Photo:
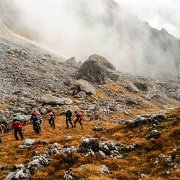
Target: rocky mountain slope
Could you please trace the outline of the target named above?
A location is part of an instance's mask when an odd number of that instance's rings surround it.
[[[87,67],[87,64],[98,58],[97,63],[107,64],[106,66],[99,64],[93,69],[102,72],[99,81],[93,82],[96,72],[90,70],[82,76],[85,80],[88,74],[90,84],[84,80],[78,80],[75,78],[79,76],[78,67],[74,67],[74,59],[68,60],[60,66],[52,66],[58,69],[64,67],[71,66],[75,73],[65,77],[63,85],[55,91],[48,86],[40,85],[42,86],[34,85],[40,83],[39,74],[34,74],[38,79],[30,79],[28,89],[33,91],[27,91],[26,82],[23,77],[20,82],[12,77],[9,81],[4,77],[5,71],[3,71],[3,76],[6,83],[1,88],[5,103],[0,104],[1,114],[9,119],[16,112],[21,112],[28,115],[34,107],[44,113],[41,135],[37,135],[33,132],[31,123],[24,126],[25,137],[25,141],[14,141],[14,137],[12,133],[8,133],[2,136],[2,142],[0,152],[0,177],[7,180],[15,178],[20,179],[54,179],[155,179],[159,178],[164,179],[178,179],[179,155],[178,141],[179,131],[179,114],[180,110],[176,109],[166,112],[167,108],[179,106],[179,100],[168,97],[168,88],[176,90],[179,84],[174,82],[157,82],[150,79],[148,80],[141,77],[135,77],[119,73],[119,79],[115,83],[111,78],[107,78],[109,67],[108,61],[98,55],[92,55],[80,68]],[[83,121],[84,129],[65,129],[65,122],[64,117],[58,116],[63,111],[70,108],[72,111],[77,110],[84,111],[87,120]],[[46,111],[53,108],[56,112],[57,116],[56,121],[56,127],[54,130],[49,127]],[[10,63],[6,59],[6,72],[12,66],[17,67]],[[16,73],[16,77],[21,78],[19,73],[24,67],[18,66],[19,70]],[[39,61],[27,61],[27,68],[30,62],[39,65]],[[43,78],[43,83],[48,85],[49,79]],[[52,65],[50,60],[47,68],[49,69]],[[13,82],[22,87],[14,86]],[[4,91],[8,90],[8,95]],[[56,76],[59,74],[52,74]]]
[[[141,76],[134,76],[116,71],[116,69],[106,58],[96,54],[90,56],[84,63],[76,62],[75,58],[71,58],[66,60],[56,54],[45,49],[35,43],[11,33],[7,34],[1,31],[0,42],[0,118],[6,118],[9,122],[15,113],[23,113],[28,118],[33,109],[38,109],[43,115],[42,133],[39,135],[35,134],[30,123],[24,126],[25,140],[21,141],[14,141],[14,136],[11,132],[2,136],[2,144],[0,144],[0,179],[4,179],[9,180],[14,178],[21,179],[101,179],[178,179],[179,173],[179,129],[180,111],[179,107],[180,93],[180,84],[178,80],[174,81],[159,81],[149,78],[145,78]],[[83,111],[87,120],[83,121],[84,129],[65,129],[65,122],[64,117],[60,116],[61,112],[68,109]],[[54,109],[57,115],[56,122],[56,127],[53,131],[49,126],[46,114],[50,109]]]
[[[44,99],[41,99],[43,95],[49,95],[48,98],[61,99],[66,98],[70,98],[67,104],[72,104],[74,96],[81,97],[86,97],[86,94],[96,91],[100,91],[105,94],[112,94],[111,89],[104,89],[103,84],[115,82],[119,87],[114,86],[114,88],[122,88],[129,91],[130,95],[126,94],[116,93],[110,101],[111,106],[117,107],[119,102],[127,103],[128,99],[131,99],[131,103],[139,106],[142,101],[153,101],[154,103],[162,108],[166,108],[178,103],[180,96],[180,88],[179,81],[164,81],[164,82],[146,78],[132,76],[118,72],[110,62],[100,55],[92,55],[82,65],[73,58],[63,61],[63,59],[55,54],[42,48],[36,44],[20,37],[16,36],[1,36],[0,40],[1,64],[0,68],[1,70],[0,76],[1,84],[0,83],[1,104],[7,104],[11,106],[11,112],[19,111],[25,113],[31,112],[32,108],[36,107],[41,109],[44,105]],[[51,104],[56,105],[62,105],[65,103],[49,103],[45,103],[47,107]],[[76,82],[80,79],[88,80],[86,81]],[[95,101],[92,103],[96,104],[98,102]],[[92,83],[94,84],[89,84],[88,82]]]
[[[110,59],[120,71],[129,72],[137,75],[138,74],[149,76],[160,79],[176,79],[179,77],[180,69],[180,45],[179,40],[168,33],[165,29],[157,30],[149,26],[147,22],[142,22],[135,16],[123,11],[119,5],[112,0],[108,0],[106,1],[102,0],[98,2],[94,1],[91,2],[87,0],[78,0],[78,10],[74,9],[76,2],[69,2],[69,7],[79,18],[77,18],[78,26],[80,25],[85,26],[85,30],[83,34],[87,39],[89,45],[85,50],[83,47],[79,47],[79,44],[84,44],[84,42],[75,45],[75,53],[80,51],[76,47],[84,49],[83,53],[89,56],[89,52],[101,52],[103,56],[111,58]],[[15,1],[0,1],[1,4],[0,9],[0,16],[4,23],[13,31],[21,35],[29,38],[40,43],[41,43],[41,32],[31,27],[32,26],[23,22],[21,17],[25,15],[21,11]],[[93,7],[96,6],[92,3],[97,3],[98,8],[100,4],[103,9],[101,13],[94,13]],[[49,43],[49,48],[59,42],[55,41],[52,45],[49,41],[46,45],[47,47]],[[11,18],[11,12],[17,21],[15,23]],[[99,33],[98,28],[102,29],[103,33]],[[95,49],[89,49],[92,45]],[[69,48],[74,45],[70,44],[69,43]],[[86,49],[88,49],[88,54],[86,53]],[[94,37],[90,37],[92,33]],[[73,56],[78,55],[79,54],[73,54]]]

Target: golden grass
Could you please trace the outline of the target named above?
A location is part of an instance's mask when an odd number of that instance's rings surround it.
[[[7,104],[0,104],[0,110],[7,110],[11,109],[11,106]]]
[[[78,125],[77,132],[70,129],[65,129],[65,117],[57,117],[56,122],[56,128],[54,131],[50,128],[47,119],[42,127],[42,134],[39,136],[34,133],[32,129],[32,125],[28,125],[24,127],[25,134],[25,138],[35,138],[37,143],[29,149],[23,151],[18,148],[25,141],[15,141],[12,133],[7,134],[5,137],[2,137],[3,144],[0,149],[0,165],[6,165],[6,169],[0,172],[0,177],[4,178],[11,169],[14,164],[27,163],[32,156],[35,149],[42,153],[43,153],[48,145],[42,142],[46,140],[50,143],[57,142],[62,146],[66,145],[69,146],[73,145],[78,147],[84,136],[97,137],[99,138],[104,137],[109,141],[121,142],[127,145],[137,142],[141,143],[142,147],[125,155],[120,159],[116,159],[108,157],[105,160],[95,156],[93,157],[86,157],[82,156],[78,153],[73,153],[73,159],[68,159],[67,155],[61,154],[52,157],[51,165],[39,171],[31,177],[32,180],[40,179],[62,179],[65,170],[73,169],[72,173],[76,178],[83,179],[123,179],[131,180],[140,178],[139,174],[143,173],[149,175],[149,179],[170,179],[170,177],[177,179],[179,174],[179,170],[173,170],[171,175],[163,175],[164,167],[162,161],[160,164],[154,165],[155,159],[162,153],[168,156],[174,148],[178,149],[179,137],[178,139],[180,129],[179,122],[175,122],[178,120],[180,111],[174,110],[168,113],[168,117],[172,117],[166,121],[159,123],[165,129],[169,129],[166,131],[161,131],[161,135],[160,138],[152,142],[144,138],[150,131],[148,125],[139,128],[131,129],[127,129],[116,123],[105,121],[84,121],[84,131]],[[98,166],[103,164],[106,165],[112,173],[108,176],[104,176],[98,169]],[[108,128],[100,132],[93,132],[92,129],[96,124]],[[73,136],[72,140],[66,141],[64,136]],[[86,165],[82,168],[80,168],[81,165]]]

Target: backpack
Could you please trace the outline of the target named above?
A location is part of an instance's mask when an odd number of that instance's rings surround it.
[[[39,112],[36,117],[37,117],[38,120],[41,120],[41,114]]]
[[[66,113],[66,115],[68,118],[72,117],[72,113],[69,109]]]
[[[50,118],[54,119],[55,118],[55,114],[52,112],[49,114]]]
[[[78,114],[80,119],[83,120],[84,114],[83,116],[83,112],[79,112]]]
[[[32,114],[31,121],[31,122],[35,122],[39,120],[37,116],[33,115]]]
[[[15,129],[19,129],[22,128],[22,123],[19,121],[15,121],[13,124]]]

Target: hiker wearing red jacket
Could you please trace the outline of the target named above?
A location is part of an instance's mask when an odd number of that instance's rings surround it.
[[[50,127],[55,128],[55,121],[54,123],[56,116],[54,111],[51,111],[49,114],[49,121]]]
[[[1,136],[3,133],[3,128],[1,124],[0,125],[0,143],[2,143]]]
[[[14,133],[16,141],[17,140],[19,140],[17,133],[18,135],[18,132],[20,136],[23,141],[24,137],[22,127],[23,126],[22,122],[16,119],[13,119],[12,127],[10,128],[14,129]]]
[[[74,122],[74,129],[76,127],[76,123],[79,122],[79,123],[83,129],[82,119],[83,121],[83,113],[82,112],[78,112],[76,111],[74,112],[76,116],[76,120]]]

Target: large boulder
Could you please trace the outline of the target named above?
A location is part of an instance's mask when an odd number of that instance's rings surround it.
[[[40,100],[42,102],[46,104],[53,105],[71,105],[73,102],[71,99],[62,97],[57,97],[53,96],[50,94],[46,94],[42,96]]]
[[[96,94],[96,90],[94,86],[93,88],[93,84],[92,86],[88,81],[80,79],[81,80],[78,80],[75,82],[75,86],[78,87],[79,90],[85,92],[87,94]]]
[[[127,85],[127,89],[132,92],[136,93],[139,92],[139,89],[131,82],[130,81]]]
[[[79,80],[78,80],[71,86],[71,90],[73,90],[73,95],[77,95],[77,97],[83,97],[87,95],[92,95],[96,94],[96,90],[94,86],[93,88],[93,84],[92,86],[88,81],[81,79]],[[84,93],[84,94],[81,93],[85,92]]]
[[[103,83],[109,79],[114,80],[112,81],[117,81],[119,77],[118,73],[117,73],[115,68],[108,60],[103,57],[99,55],[95,54],[90,56],[87,61],[85,61],[79,69],[78,73],[77,74],[77,78],[80,78],[93,82]]]
[[[65,62],[65,63],[67,67],[75,67],[76,65],[76,61],[75,57],[74,57],[67,59]]]

